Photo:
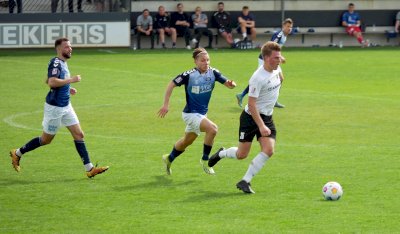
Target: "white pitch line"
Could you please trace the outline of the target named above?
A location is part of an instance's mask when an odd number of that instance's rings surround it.
[[[12,127],[28,130],[38,131],[42,131],[44,129],[31,127],[17,122],[16,119],[20,117],[26,116],[43,112],[42,110],[38,110],[38,111],[25,112],[13,114],[2,119],[7,124]],[[108,136],[96,134],[90,134],[91,137],[95,137],[107,139],[126,140],[139,140],[136,138],[132,137],[112,136]],[[102,106],[112,106],[112,104],[103,104],[101,105],[94,105],[88,106],[74,107],[75,109],[90,108]],[[59,132],[56,134],[63,134],[68,135],[71,133],[67,132]]]

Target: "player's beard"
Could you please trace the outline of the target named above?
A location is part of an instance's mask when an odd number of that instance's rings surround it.
[[[68,59],[71,58],[72,53],[70,52],[66,52],[68,53],[63,53],[62,55],[63,57]]]

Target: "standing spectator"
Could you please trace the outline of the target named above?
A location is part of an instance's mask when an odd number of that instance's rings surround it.
[[[14,13],[14,9],[17,4],[17,13],[22,13],[22,0],[10,0],[9,3],[9,13]]]
[[[399,33],[400,21],[400,11],[399,11],[396,16],[395,31],[397,33]]]
[[[137,34],[137,48],[140,49],[141,37],[142,36],[149,36],[151,39],[151,49],[154,49],[154,41],[153,24],[153,20],[148,9],[144,9],[141,15],[138,16],[137,19],[136,23],[137,27],[136,26]]]
[[[229,13],[225,11],[224,10],[224,3],[219,1],[218,6],[218,11],[213,14],[213,18],[212,19],[214,27],[216,27],[217,28],[219,33],[233,49],[235,46],[233,39],[233,37],[231,31],[231,18]]]
[[[189,42],[191,37],[190,26],[190,19],[188,15],[183,11],[184,8],[182,3],[178,3],[177,6],[177,12],[172,13],[171,18],[171,27],[175,28],[177,33],[177,36],[180,36],[185,38],[186,48],[190,50],[191,48]]]
[[[212,31],[207,28],[208,20],[208,19],[207,15],[202,13],[201,6],[200,8],[199,6],[195,8],[195,12],[192,16],[192,20],[194,29],[194,37],[192,41],[196,49],[197,48],[199,47],[199,43],[202,35],[204,35],[208,36],[208,47],[206,48],[212,48],[212,46],[213,36]]]
[[[237,29],[237,32],[243,35],[243,41],[245,41],[249,38],[246,37],[250,34],[253,42],[256,38],[255,19],[253,15],[249,13],[249,7],[247,6],[243,6],[241,15],[238,17],[238,21],[239,25]]]
[[[170,35],[172,40],[172,48],[176,48],[176,43],[177,33],[175,28],[171,28],[170,25],[170,18],[169,14],[165,11],[165,7],[163,6],[159,6],[157,15],[155,17],[155,21],[154,25],[157,30],[163,48],[166,48],[165,43],[165,34]]]
[[[51,3],[51,12],[54,13],[57,11],[58,4],[59,0],[52,0]],[[83,12],[82,7],[82,0],[77,0],[77,8],[78,12]],[[70,13],[73,13],[73,0],[68,0],[68,8]]]
[[[354,3],[349,3],[348,7],[348,11],[344,12],[342,16],[342,26],[346,28],[346,32],[351,36],[352,36],[356,37],[358,42],[364,47],[365,46],[369,46],[369,42],[368,40],[364,40],[361,30],[360,26],[361,24],[361,20],[360,15],[356,12],[354,11],[355,7]]]

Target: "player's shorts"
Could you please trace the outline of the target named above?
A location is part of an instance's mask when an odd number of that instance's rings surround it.
[[[261,136],[261,134],[257,125],[253,119],[251,115],[244,111],[243,111],[240,117],[239,136],[239,142],[252,142],[254,138],[256,135],[258,140]],[[275,126],[272,119],[272,116],[267,116],[262,114],[260,115],[265,125],[271,130],[271,134],[268,137],[275,139],[276,139],[276,134],[277,134]]]
[[[247,35],[251,35],[252,33],[251,29],[253,28],[246,27],[246,33]],[[241,27],[239,27],[236,29],[238,34],[242,34],[241,29]]]
[[[188,113],[182,112],[182,117],[185,123],[186,123],[186,127],[185,132],[193,132],[197,134],[198,135],[200,135],[201,131],[200,130],[200,124],[203,119],[207,117],[206,116],[198,113]]]
[[[76,124],[80,124],[77,116],[71,104],[70,103],[66,106],[65,107],[61,107],[50,105],[46,103],[45,102],[44,109],[44,115],[42,124],[44,132],[51,135],[55,135],[60,127],[63,126],[71,126]]]
[[[348,26],[350,27],[346,27],[346,32],[350,35],[352,35],[356,32],[361,32],[361,28],[358,26]]]

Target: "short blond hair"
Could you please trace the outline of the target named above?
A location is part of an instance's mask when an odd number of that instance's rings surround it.
[[[273,50],[274,51],[281,51],[281,48],[279,44],[275,42],[271,41],[267,41],[262,47],[261,50],[262,58],[271,56]]]

